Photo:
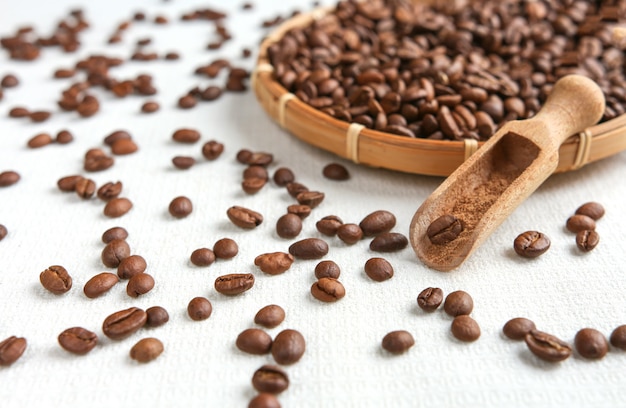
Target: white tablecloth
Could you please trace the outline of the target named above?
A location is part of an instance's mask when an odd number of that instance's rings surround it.
[[[195,68],[219,57],[230,58],[234,64],[251,70],[255,58],[241,59],[242,48],[255,50],[265,31],[260,22],[311,8],[313,3],[293,0],[256,2],[252,10],[242,11],[242,2],[161,1],[153,0],[91,2],[22,0],[3,3],[0,9],[0,33],[5,36],[30,23],[44,36],[74,7],[82,6],[90,23],[77,54],[46,48],[34,63],[11,61],[5,51],[0,53],[0,75],[16,73],[22,84],[6,91],[0,105],[0,171],[15,170],[22,176],[18,184],[0,190],[0,221],[10,232],[0,243],[0,340],[14,335],[28,339],[28,349],[14,365],[0,369],[0,405],[6,407],[74,406],[243,407],[256,394],[251,384],[252,373],[263,364],[274,364],[272,357],[247,355],[236,348],[235,339],[242,330],[255,326],[253,316],[264,305],[275,303],[286,309],[286,319],[279,327],[267,331],[273,336],[287,327],[301,331],[308,344],[302,360],[284,368],[291,379],[290,387],[278,397],[284,407],[545,406],[625,406],[624,368],[626,352],[613,349],[600,361],[588,361],[575,354],[560,364],[544,363],[529,352],[524,343],[508,340],[500,332],[505,321],[522,315],[535,321],[538,327],[571,343],[580,328],[593,327],[608,336],[614,328],[626,322],[626,277],[624,271],[626,154],[621,153],[573,172],[552,176],[502,224],[478,251],[457,270],[445,274],[424,267],[410,249],[383,255],[395,268],[394,278],[381,284],[368,279],[362,268],[367,258],[380,255],[369,250],[369,238],[349,247],[337,238],[325,238],[331,247],[327,257],[340,265],[347,296],[334,304],[320,303],[309,294],[317,261],[296,261],[288,272],[277,276],[265,275],[254,266],[254,258],[261,253],[286,250],[293,241],[277,237],[274,223],[295,200],[271,182],[257,195],[245,195],[240,188],[243,166],[234,159],[240,148],[274,153],[270,174],[281,165],[291,168],[300,182],[327,195],[323,203],[306,219],[299,238],[322,237],[314,223],[328,214],[356,223],[372,211],[383,209],[393,212],[398,221],[394,231],[407,235],[411,217],[424,199],[442,182],[442,178],[403,174],[353,164],[297,140],[269,119],[251,91],[242,94],[228,93],[216,102],[201,102],[192,110],[177,109],[176,100],[194,86],[223,85],[223,78],[211,80],[194,75]],[[180,51],[180,61],[128,62],[110,72],[117,78],[130,78],[144,72],[153,75],[161,110],[149,116],[138,111],[146,97],[132,96],[120,100],[98,90],[102,111],[86,120],[56,108],[57,96],[72,80],[52,80],[54,69],[71,67],[78,59],[95,54],[129,58],[137,39],[152,37],[151,51]],[[136,154],[116,157],[116,164],[107,171],[87,174],[99,186],[108,181],[123,181],[123,195],[134,202],[133,209],[118,220],[103,216],[103,201],[60,192],[55,183],[63,176],[82,173],[83,154],[91,147],[107,148],[102,139],[118,128],[129,131],[140,148]],[[136,299],[127,297],[123,281],[101,298],[87,299],[81,288],[96,272],[109,271],[100,260],[102,232],[115,225],[128,229],[131,252],[143,256],[157,285],[151,292]],[[427,315],[416,304],[417,293],[429,286],[469,292],[476,303],[472,315],[482,328],[482,336],[474,343],[459,343],[450,333],[451,318],[441,310]],[[167,308],[171,320],[163,327],[141,330],[123,341],[106,339],[100,328],[106,315],[133,306],[147,308],[155,304]],[[607,208],[597,228],[602,240],[593,252],[582,254],[564,227],[566,219],[582,204],[593,199]],[[205,49],[216,37],[214,26],[206,21],[180,22],[180,15],[207,6],[229,13],[224,23],[234,37],[216,52]],[[100,344],[86,356],[71,355],[57,344],[58,333],[71,326],[82,326],[99,334]],[[208,268],[193,267],[188,257],[195,248],[208,247],[225,236],[239,243],[239,254],[230,261],[219,260]],[[513,252],[512,243],[517,234],[534,228],[550,236],[553,247],[537,260],[522,259]],[[256,275],[255,287],[243,295],[228,298],[213,290],[214,278],[225,273],[249,273]],[[61,297],[49,293],[39,284],[39,272],[54,264],[64,266],[74,278],[73,290]],[[144,336],[161,338],[166,350],[156,361],[141,365],[129,358],[130,347]],[[240,230],[228,221],[225,211],[234,204],[260,211],[266,219],[255,231]],[[380,349],[383,335],[398,328],[411,332],[417,344],[406,353],[395,357]],[[40,132],[54,132],[68,128],[76,138],[71,144],[27,149],[27,139]],[[209,298],[213,305],[213,315],[207,321],[194,322],[185,314],[188,301],[197,295]],[[6,117],[10,107],[53,110],[53,118],[41,124]],[[120,22],[130,19],[135,11],[145,11],[148,21],[131,25],[120,44],[108,45],[106,41]],[[192,199],[194,212],[183,220],[169,216],[168,203],[179,194]],[[322,176],[323,166],[338,161],[350,169],[350,181],[331,182]],[[225,143],[224,155],[212,163],[201,158],[200,145],[212,138]],[[172,131],[184,127],[200,130],[203,140],[191,146],[172,142]],[[174,169],[170,160],[178,154],[198,158],[196,166],[186,171]],[[150,21],[159,14],[169,18],[169,25],[158,26]]]

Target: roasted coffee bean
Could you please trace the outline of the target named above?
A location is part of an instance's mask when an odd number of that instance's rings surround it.
[[[280,167],[274,172],[273,176],[273,180],[275,184],[281,187],[284,187],[295,180],[295,176],[291,169],[284,167]]]
[[[190,261],[197,266],[208,266],[215,262],[216,257],[214,253],[211,249],[207,248],[200,248],[193,251],[190,257]]]
[[[9,110],[9,117],[14,118],[19,118],[26,117],[30,115],[30,111],[28,109],[21,107],[15,107]]]
[[[308,206],[311,208],[315,208],[325,199],[325,194],[321,192],[315,191],[304,191],[297,194],[296,199],[299,204]]]
[[[92,172],[96,172],[106,170],[114,165],[114,159],[104,154],[100,155],[86,155],[83,167],[85,171]]]
[[[453,215],[449,214],[444,214],[433,221],[427,229],[426,233],[432,244],[439,245],[444,245],[456,239],[460,235],[463,230],[463,226],[462,221]]]
[[[96,194],[98,198],[104,201],[109,201],[114,198],[118,197],[122,190],[123,184],[119,181],[114,183],[112,182],[108,182],[103,185],[97,190]]]
[[[204,101],[212,101],[216,100],[223,95],[223,91],[220,87],[216,86],[209,86],[203,90],[200,94],[200,98]]]
[[[142,273],[131,276],[128,281],[126,289],[128,296],[135,298],[147,293],[153,289],[155,285],[154,278],[150,275],[146,273]]]
[[[191,214],[193,210],[193,206],[191,201],[188,197],[180,196],[173,199],[170,203],[168,209],[169,213],[174,217],[179,219],[184,218]]]
[[[155,359],[163,353],[164,349],[163,343],[159,340],[155,338],[145,338],[140,340],[132,347],[130,351],[130,355],[131,359],[135,360],[141,363],[146,363],[151,361]]]
[[[378,235],[371,241],[369,246],[372,251],[379,252],[392,252],[402,250],[408,246],[408,239],[401,233],[386,232]]]
[[[300,233],[302,229],[302,221],[300,217],[294,214],[288,213],[283,215],[277,220],[276,227],[276,232],[279,237],[288,239],[297,237]]]
[[[74,136],[70,132],[66,130],[62,130],[57,133],[55,138],[54,141],[59,144],[67,144],[73,141],[74,140]]]
[[[247,194],[255,194],[263,188],[267,182],[266,179],[253,177],[254,178],[244,178],[241,183],[242,190]]]
[[[250,150],[246,149],[242,149],[237,152],[236,157],[237,161],[241,163],[242,164],[248,164],[248,162],[252,156],[253,153]]]
[[[0,366],[9,366],[16,362],[23,354],[27,346],[27,342],[25,338],[13,336],[10,336],[0,342]]]
[[[198,101],[193,95],[188,94],[183,96],[178,99],[178,106],[182,109],[190,109],[196,106]],[[186,143],[194,143],[192,142],[183,142]]]
[[[351,177],[346,167],[338,163],[330,163],[323,168],[323,176],[328,179],[332,180],[341,181],[347,180]]]
[[[106,267],[113,268],[117,268],[122,260],[130,256],[130,248],[128,244],[125,240],[121,239],[113,239],[108,243],[102,251],[101,255],[101,259],[103,263]]]
[[[131,139],[122,139],[114,142],[111,146],[111,150],[112,154],[117,155],[126,155],[131,154],[137,152],[139,148],[135,142]]]
[[[530,351],[538,357],[546,361],[553,362],[559,362],[569,358],[572,353],[571,347],[565,342],[550,334],[536,330],[531,330],[524,338],[525,341]]]
[[[363,232],[360,226],[356,224],[351,223],[341,224],[337,230],[337,237],[347,244],[350,245],[354,244],[360,241],[363,236]]]
[[[17,77],[15,75],[11,74],[5,74],[0,81],[0,85],[4,88],[11,88],[15,87],[19,85],[19,81]]]
[[[4,225],[0,224],[0,241],[1,241],[7,236],[8,232],[7,228]]]
[[[513,340],[523,340],[528,333],[532,330],[537,330],[534,322],[526,318],[519,317],[509,320],[503,327],[503,334],[507,337]]]
[[[73,327],[63,331],[58,337],[58,341],[61,347],[71,353],[80,355],[84,355],[91,351],[98,344],[98,338],[97,334],[81,327]]]
[[[380,282],[393,278],[394,271],[392,266],[387,260],[383,258],[375,257],[367,260],[364,267],[364,271],[369,278],[375,281]]]
[[[345,289],[339,280],[327,277],[321,278],[311,286],[311,293],[313,297],[321,301],[326,302],[334,302],[341,299],[345,296]]]
[[[235,225],[241,228],[246,229],[253,229],[260,225],[263,221],[263,216],[257,212],[244,207],[238,206],[231,206],[227,211],[227,215],[231,222]]]
[[[474,319],[467,315],[457,315],[454,319],[451,325],[451,331],[453,336],[459,340],[466,342],[471,342],[476,340],[480,337],[481,331],[479,326]]]
[[[270,335],[261,329],[251,328],[243,331],[239,334],[236,340],[236,347],[242,351],[251,354],[260,355],[269,353],[272,346],[272,339]]]
[[[382,340],[382,348],[387,351],[394,354],[400,354],[405,352],[409,350],[415,343],[414,337],[408,331],[402,330],[398,330],[387,333]]]
[[[58,265],[54,265],[47,268],[47,269],[40,273],[40,282],[45,289],[57,295],[63,294],[69,291],[72,286],[72,278],[64,267]]]
[[[28,140],[27,145],[30,148],[40,148],[47,145],[52,143],[54,141],[53,140],[52,136],[48,133],[39,133]]]
[[[287,182],[286,187],[288,194],[294,198],[297,198],[298,195],[303,192],[309,191],[309,189],[304,185],[300,183],[294,182]]]
[[[94,276],[85,283],[83,290],[84,294],[89,298],[95,298],[100,296],[109,291],[113,286],[119,282],[119,279],[117,275],[112,273],[107,272],[103,272]]]
[[[67,176],[60,178],[57,182],[58,189],[64,192],[73,192],[75,191],[75,187],[78,182],[79,181],[83,179],[83,176],[77,175],[70,175],[72,176]]]
[[[267,328],[273,328],[278,326],[284,321],[285,317],[285,312],[283,308],[278,305],[270,304],[260,309],[256,314],[254,318],[254,323],[258,324]]]
[[[121,197],[117,197],[108,201],[105,206],[103,212],[105,216],[112,218],[117,218],[123,216],[131,210],[133,206],[132,202],[127,198]]]
[[[103,141],[106,145],[111,146],[119,140],[128,140],[132,139],[132,138],[131,134],[127,131],[123,130],[116,130],[111,133],[105,137]]]
[[[196,161],[193,157],[187,156],[174,156],[176,157],[172,158],[172,162],[175,167],[179,169],[184,170],[191,168],[196,162]]]
[[[259,269],[265,273],[272,275],[282,274],[290,268],[295,258],[290,254],[282,252],[275,252],[269,253],[262,254],[256,257],[253,263],[260,268]]]
[[[76,182],[75,188],[74,190],[79,197],[83,199],[87,199],[92,198],[96,191],[96,186],[95,182],[91,179],[87,178],[82,178]]]
[[[163,325],[169,321],[169,315],[166,309],[160,306],[154,306],[147,309],[146,310],[147,317],[146,326],[151,327],[158,327]]]
[[[214,283],[214,287],[216,291],[222,294],[230,296],[238,295],[245,292],[253,287],[255,279],[253,274],[245,273],[239,274],[235,273],[219,276]]]
[[[213,252],[216,258],[223,259],[230,259],[234,257],[238,254],[239,250],[237,243],[233,240],[229,238],[222,238],[215,242],[213,248]]]
[[[334,261],[330,260],[326,260],[318,263],[315,268],[314,272],[317,279],[325,278],[329,278],[338,279],[340,275],[340,268]]]
[[[417,303],[419,307],[423,310],[427,312],[432,312],[436,310],[441,304],[443,300],[443,291],[439,288],[428,287],[420,292],[417,298]]]
[[[122,227],[113,227],[106,230],[103,234],[101,238],[102,242],[106,244],[110,242],[115,239],[125,240],[128,236],[127,230]]]
[[[577,332],[574,341],[575,347],[580,356],[590,359],[600,359],[604,357],[608,351],[609,347],[609,344],[605,336],[598,330],[591,328],[583,328]]]
[[[246,168],[243,173],[243,179],[261,179],[265,181],[269,178],[268,172],[266,168],[262,166],[257,165],[253,165]]]
[[[175,131],[172,136],[173,140],[180,143],[184,143],[189,144],[195,143],[200,139],[201,135],[197,130],[193,129],[186,128],[182,128]]]
[[[626,350],[626,325],[620,325],[611,332],[610,339],[610,343],[612,346],[622,350]]]
[[[269,153],[263,152],[253,152],[248,158],[245,164],[252,165],[257,165],[266,166],[270,165],[273,161],[273,155]]]
[[[446,296],[444,303],[444,308],[445,312],[451,316],[455,317],[461,315],[469,315],[473,309],[473,305],[474,306],[472,297],[466,292],[461,290],[457,290],[452,292]]]
[[[189,303],[187,309],[188,314],[191,319],[195,321],[199,321],[208,319],[212,313],[212,305],[210,301],[206,298],[202,297],[194,297]]]
[[[604,207],[600,203],[594,202],[589,202],[580,206],[575,212],[575,214],[580,215],[584,215],[596,221],[603,217],[605,213]]]
[[[289,386],[289,378],[286,372],[278,366],[272,365],[264,365],[255,371],[252,378],[252,386],[258,391],[262,393],[278,394],[286,390]]]
[[[359,224],[365,236],[375,236],[390,231],[396,224],[396,217],[388,211],[382,210],[378,210],[367,215]]]
[[[0,187],[5,187],[10,186],[17,183],[20,179],[21,178],[19,174],[17,172],[8,170],[10,171],[6,171],[0,172]]]
[[[296,215],[302,220],[306,218],[310,215],[311,211],[311,207],[307,206],[308,205],[292,204],[294,205],[289,205],[287,208],[287,212]]]
[[[335,236],[340,226],[343,225],[343,221],[339,217],[332,215],[328,216],[325,216],[316,223],[316,229],[321,233],[328,236]]]
[[[578,232],[576,236],[576,244],[579,249],[584,252],[588,252],[594,249],[598,245],[600,237],[598,233],[594,230],[584,230]]]
[[[157,102],[153,101],[147,101],[142,104],[141,108],[141,112],[146,113],[152,113],[156,112],[160,109],[160,105]]]
[[[526,231],[515,238],[513,247],[516,253],[521,256],[527,258],[534,258],[539,256],[546,252],[550,247],[550,239],[543,233],[536,231]]]
[[[35,112],[30,112],[29,117],[32,122],[38,123],[43,122],[49,119],[51,115],[52,114],[48,111],[33,111]]]
[[[295,363],[301,359],[305,352],[306,344],[304,337],[299,331],[291,329],[286,329],[276,335],[271,346],[271,353],[274,359],[278,364],[287,365]]]
[[[316,238],[308,238],[301,240],[294,243],[289,247],[289,253],[295,257],[295,258],[307,260],[312,259],[317,259],[321,258],[327,254],[329,249],[328,244],[324,241],[320,239]]]
[[[281,408],[281,404],[276,396],[270,393],[265,392],[261,392],[251,399],[248,404],[248,408]]]
[[[210,140],[203,145],[202,150],[202,155],[208,160],[214,160],[218,158],[222,154],[224,150],[224,145],[221,143],[214,140]]]
[[[566,227],[570,232],[577,233],[581,231],[588,230],[595,230],[596,224],[594,220],[586,215],[577,214],[568,218],[566,223]]]
[[[147,320],[147,315],[145,311],[136,307],[132,307],[127,309],[116,312],[108,316],[104,321],[102,327],[103,333],[108,337],[114,340],[120,340],[126,338],[140,329],[144,326]]]

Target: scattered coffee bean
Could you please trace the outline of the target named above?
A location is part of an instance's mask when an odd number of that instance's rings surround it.
[[[265,185],[267,183],[266,179],[254,177],[250,177],[242,180],[241,185],[242,189],[245,193],[250,195],[255,194],[261,190]]]
[[[111,133],[105,137],[103,141],[106,145],[110,146],[114,146],[112,145],[119,140],[128,140],[133,139],[131,135],[128,131],[124,130],[116,130]]]
[[[154,278],[150,275],[146,273],[141,273],[132,276],[128,281],[126,289],[128,296],[135,298],[147,293],[153,289],[155,285]]]
[[[218,158],[223,153],[224,149],[224,145],[221,143],[214,140],[210,140],[203,145],[202,150],[202,155],[208,160],[214,160]]]
[[[237,243],[233,240],[229,238],[222,238],[215,242],[213,248],[213,252],[216,258],[223,259],[230,259],[234,257],[238,254],[239,250]]]
[[[62,130],[57,133],[55,138],[54,141],[59,144],[66,144],[70,143],[74,140],[74,136],[69,131],[65,130]]]
[[[286,390],[289,386],[289,378],[286,372],[278,366],[272,365],[264,365],[255,371],[252,378],[252,386],[258,391],[262,393],[278,394]]]
[[[461,315],[469,315],[473,309],[473,305],[474,306],[472,297],[466,292],[461,290],[457,290],[447,295],[444,302],[444,311],[451,316],[455,317]]]
[[[123,216],[131,210],[133,206],[132,202],[127,198],[121,197],[117,197],[108,201],[105,206],[103,212],[105,216],[112,218],[117,218]]]
[[[200,248],[193,251],[190,257],[190,261],[196,266],[208,266],[215,262],[216,257],[214,253],[211,249],[207,248]]]
[[[330,163],[323,168],[323,176],[330,180],[343,181],[348,180],[350,177],[348,170],[342,165],[338,163]]]
[[[402,330],[398,330],[387,333],[382,340],[382,348],[387,351],[394,354],[400,354],[405,352],[409,350],[415,343],[414,337],[408,331]]]
[[[49,119],[51,115],[51,113],[47,111],[33,111],[35,112],[30,112],[29,117],[32,122],[38,123],[43,122]]]
[[[227,215],[231,222],[235,225],[241,228],[246,229],[253,229],[260,225],[263,221],[263,216],[259,213],[244,207],[238,206],[231,206],[227,211]]]
[[[98,338],[97,334],[81,327],[73,327],[63,331],[58,337],[58,341],[61,347],[71,353],[80,355],[84,355],[91,351],[98,344]]]
[[[598,330],[591,328],[583,328],[577,332],[574,341],[575,348],[582,357],[590,359],[600,359],[604,357],[608,351],[609,347],[609,344],[605,336]]]
[[[64,267],[58,265],[54,265],[47,268],[47,269],[40,273],[40,282],[45,289],[57,295],[63,294],[69,291],[72,286],[72,278]]]
[[[378,234],[371,242],[369,247],[372,251],[379,252],[392,252],[402,250],[408,246],[408,239],[403,234],[399,233],[389,232]]]
[[[594,220],[586,215],[577,214],[568,218],[566,223],[566,227],[570,232],[577,233],[581,231],[588,230],[595,230],[596,224]]]
[[[326,260],[318,263],[315,268],[315,277],[318,279],[325,278],[329,278],[338,279],[340,275],[340,268],[334,261],[330,260]]]
[[[254,323],[258,324],[267,328],[273,328],[278,326],[284,321],[285,317],[285,312],[283,308],[278,305],[270,304],[260,309],[256,314],[254,318]]]
[[[476,340],[480,337],[481,331],[479,326],[474,319],[467,315],[457,315],[454,319],[451,325],[451,331],[454,337],[462,341],[467,342],[471,342]]]
[[[294,198],[297,198],[298,194],[302,193],[310,190],[307,187],[300,183],[294,182],[290,182],[286,184],[286,187],[288,194]]]
[[[300,360],[305,352],[306,344],[304,337],[299,331],[291,329],[286,329],[276,335],[271,346],[271,353],[274,359],[278,364],[285,365],[292,364]]]
[[[598,245],[600,237],[598,233],[594,230],[584,230],[578,232],[576,236],[576,244],[579,249],[584,252],[588,252],[593,250]]]
[[[326,216],[316,222],[316,229],[321,233],[328,236],[335,236],[340,226],[343,225],[343,221],[339,217],[332,215]]]
[[[346,223],[339,226],[336,234],[338,238],[348,245],[352,245],[360,241],[363,236],[363,232],[360,226],[356,224],[350,223]]]
[[[620,325],[611,332],[610,339],[610,343],[612,346],[622,350],[626,350],[626,325]]]
[[[137,307],[130,307],[130,308],[118,311],[108,316],[103,322],[102,329],[103,333],[108,337],[114,340],[120,340],[126,338],[140,329],[144,326],[147,320],[147,315],[145,311]]]
[[[460,235],[463,230],[463,225],[460,219],[450,214],[444,214],[432,222],[427,229],[426,233],[432,244],[439,245],[444,245],[456,239]]]
[[[180,196],[173,199],[170,203],[168,209],[169,213],[174,217],[179,219],[184,218],[191,214],[193,210],[193,206],[191,201],[188,197]]]
[[[151,327],[158,327],[163,325],[169,321],[169,315],[166,309],[160,306],[154,306],[147,309],[146,310],[147,317],[146,326]]]
[[[25,338],[13,336],[10,336],[0,342],[0,366],[9,366],[16,362],[23,354],[27,346],[27,342]]]
[[[94,196],[96,190],[96,186],[95,182],[91,179],[87,178],[80,178],[76,183],[74,190],[79,197],[83,199],[88,199]]]
[[[122,260],[130,256],[130,247],[126,241],[121,239],[113,239],[106,245],[101,254],[101,259],[103,263],[106,267],[113,268],[117,268]]]
[[[111,150],[112,154],[117,155],[126,155],[131,154],[137,152],[139,148],[135,142],[131,139],[121,139],[115,141],[111,146]]]
[[[197,104],[197,99],[192,95],[187,94],[183,96],[178,99],[178,106],[182,109],[190,109],[196,106]]]
[[[252,165],[247,167],[243,172],[243,179],[260,179],[264,181],[267,181],[269,177],[267,169],[263,166],[257,165]]]
[[[301,240],[294,243],[289,247],[289,253],[296,258],[306,260],[314,259],[318,259],[323,257],[327,254],[329,249],[328,244],[324,241],[320,239],[316,238],[308,238]]]
[[[214,283],[214,287],[216,291],[222,294],[230,296],[238,295],[245,292],[253,287],[255,279],[253,274],[245,273],[236,273],[219,276]]]
[[[306,218],[310,215],[311,211],[311,209],[309,206],[305,205],[296,204],[292,204],[287,207],[287,212],[291,214],[295,214],[296,215],[302,220]]]
[[[189,303],[187,309],[188,314],[191,319],[195,321],[200,321],[208,319],[212,313],[212,305],[210,301],[206,298],[202,297],[194,297]]]
[[[0,172],[0,187],[5,187],[10,186],[17,183],[20,179],[21,178],[19,174],[18,173],[14,171],[9,170],[7,171]]]
[[[114,198],[118,197],[121,193],[123,185],[120,181],[114,182],[108,182],[104,184],[97,190],[96,194],[98,198],[104,201],[109,201]]]
[[[152,113],[156,112],[160,109],[160,105],[157,102],[153,101],[147,101],[142,104],[141,108],[141,112],[146,113]]]
[[[535,258],[546,252],[550,247],[551,243],[549,238],[543,233],[536,231],[526,231],[515,238],[513,247],[516,253],[521,256],[527,258]]]
[[[385,281],[392,278],[394,273],[393,267],[387,260],[383,258],[375,257],[367,260],[364,267],[365,272],[368,277],[373,280],[379,282]]]
[[[0,85],[4,88],[11,88],[15,87],[19,85],[19,81],[17,77],[15,75],[11,74],[7,74],[3,76],[3,77],[0,81]]]
[[[283,215],[277,220],[276,227],[276,232],[279,237],[288,239],[297,237],[300,233],[302,229],[302,219],[297,215],[288,213]]]
[[[345,289],[339,280],[326,277],[321,278],[311,286],[311,293],[313,297],[323,302],[333,302],[337,301],[341,299],[345,296]]]
[[[299,204],[308,206],[311,208],[315,208],[325,199],[325,194],[321,192],[315,191],[304,191],[297,194],[296,199]]]
[[[113,166],[115,160],[111,157],[106,155],[105,152],[100,149],[95,148],[93,149],[89,149],[85,154],[83,167],[85,171],[92,172],[96,172],[105,170]]]
[[[201,135],[197,130],[193,129],[186,128],[182,128],[175,131],[172,136],[173,140],[177,142],[182,143],[190,144],[195,143],[200,139]]]
[[[103,272],[94,276],[85,283],[83,290],[84,294],[89,298],[96,298],[102,295],[110,290],[113,286],[119,282],[119,279],[117,275],[112,273],[107,272]]]
[[[242,164],[248,164],[248,162],[252,156],[253,153],[250,150],[246,149],[242,149],[237,152],[236,157],[237,161],[241,163]]]
[[[526,318],[519,317],[509,320],[503,327],[503,334],[507,337],[513,340],[523,340],[528,333],[533,330],[537,330],[534,322]]]
[[[20,118],[27,117],[30,115],[30,111],[28,109],[21,107],[15,107],[9,110],[9,117],[14,118]]]
[[[249,401],[248,408],[281,408],[281,405],[277,397],[273,394],[265,392],[261,392]]]
[[[367,215],[359,224],[365,236],[375,236],[390,231],[396,224],[396,217],[388,211],[382,210],[378,210]]]
[[[525,342],[531,352],[538,357],[546,361],[553,362],[559,362],[568,358],[572,353],[571,347],[565,342],[550,334],[536,330],[531,330],[524,338]]]
[[[273,177],[274,182],[277,186],[284,187],[295,180],[295,176],[291,169],[284,167],[280,167],[274,172]]]
[[[164,349],[163,343],[159,340],[155,338],[145,338],[140,340],[131,348],[130,353],[130,357],[135,360],[141,363],[146,363],[151,361],[155,359],[163,353]]]
[[[124,240],[129,236],[127,230],[122,227],[113,227],[106,230],[103,234],[101,239],[103,243],[107,244],[115,239]]]
[[[0,224],[0,241],[1,241],[7,236],[8,232],[7,228],[4,225]]]
[[[174,156],[176,157],[172,158],[172,162],[175,167],[179,169],[184,170],[191,168],[196,162],[196,161],[193,157],[187,156]]]
[[[419,307],[423,310],[427,312],[432,312],[436,310],[441,304],[443,300],[443,291],[439,288],[428,287],[420,292],[417,298],[417,302]]]
[[[75,187],[78,182],[79,181],[83,179],[85,177],[78,175],[70,175],[72,176],[67,176],[60,178],[57,182],[58,189],[64,192],[73,192],[75,191]]]
[[[584,215],[596,221],[603,217],[605,213],[605,209],[600,203],[594,202],[589,202],[580,206],[575,212],[575,214],[580,215]]]
[[[270,335],[261,329],[251,328],[243,331],[239,334],[236,340],[236,347],[242,351],[251,354],[260,355],[269,353],[272,346],[272,339]]]
[[[263,272],[272,275],[276,275],[281,274],[288,270],[291,266],[295,258],[290,254],[282,252],[274,252],[272,253],[267,253],[259,255],[255,258],[254,263]]]
[[[50,144],[54,141],[53,140],[52,136],[48,133],[39,133],[28,140],[27,145],[30,148],[34,148],[32,149],[39,148]]]

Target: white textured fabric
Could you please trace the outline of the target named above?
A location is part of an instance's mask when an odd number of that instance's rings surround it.
[[[76,55],[46,48],[36,63],[12,62],[4,51],[0,53],[0,76],[13,71],[21,81],[20,87],[5,90],[0,106],[0,171],[14,169],[23,176],[17,185],[0,189],[0,221],[10,232],[0,244],[0,340],[14,334],[28,339],[28,349],[12,367],[0,368],[0,407],[80,406],[105,407],[244,407],[256,393],[250,383],[254,371],[273,357],[245,355],[234,346],[238,333],[254,325],[253,316],[261,307],[275,302],[287,310],[285,323],[268,331],[272,336],[287,328],[300,330],[308,344],[302,360],[285,368],[292,383],[279,397],[283,407],[500,407],[625,406],[626,392],[623,381],[626,352],[612,349],[601,361],[586,361],[576,354],[558,365],[538,361],[522,343],[506,340],[500,332],[505,321],[522,315],[535,321],[538,327],[571,343],[578,329],[592,326],[608,336],[615,327],[626,323],[624,252],[626,208],[624,203],[626,159],[624,152],[571,173],[553,176],[503,223],[460,269],[445,274],[423,267],[410,248],[384,256],[394,265],[395,277],[379,284],[368,279],[362,269],[367,258],[381,255],[369,251],[367,238],[351,247],[332,237],[327,258],[339,263],[347,297],[333,304],[322,304],[309,295],[317,261],[296,261],[284,275],[266,276],[253,265],[254,258],[261,253],[286,250],[293,241],[278,238],[274,223],[295,200],[271,182],[258,195],[244,195],[240,186],[243,167],[234,158],[240,148],[274,153],[275,161],[269,173],[282,165],[293,169],[298,181],[327,196],[306,220],[299,238],[320,237],[314,222],[331,213],[356,224],[373,210],[386,209],[398,216],[395,231],[407,234],[412,214],[443,179],[404,174],[356,165],[294,139],[268,118],[252,92],[229,94],[186,111],[176,108],[176,100],[195,85],[223,84],[223,78],[209,80],[193,75],[195,68],[219,57],[232,58],[234,64],[252,70],[255,58],[240,59],[242,47],[255,48],[266,31],[260,22],[312,7],[307,0],[257,1],[253,10],[242,11],[240,2],[82,1],[90,26]],[[154,41],[146,48],[157,52],[180,51],[180,61],[128,62],[110,72],[115,78],[131,78],[140,73],[151,73],[159,93],[152,98],[131,96],[118,100],[98,89],[102,111],[88,120],[57,110],[55,101],[71,80],[52,80],[53,69],[72,67],[78,58],[98,53],[126,58],[132,54],[136,40],[148,36]],[[116,129],[128,130],[141,149],[133,155],[116,157],[116,164],[107,171],[89,174],[98,185],[119,179],[134,208],[120,219],[108,219],[102,214],[103,203],[96,198],[86,201],[56,188],[59,177],[82,173],[82,157],[89,147],[104,147],[103,138]],[[127,296],[122,282],[100,299],[86,299],[81,288],[90,277],[107,269],[100,262],[102,232],[118,224],[128,229],[131,252],[144,256],[157,287],[137,300]],[[427,315],[416,306],[417,293],[429,286],[440,286],[446,294],[462,288],[476,301],[472,315],[481,326],[482,335],[476,343],[464,344],[450,336],[450,319],[442,310]],[[55,23],[80,2],[21,0],[1,3],[0,32],[4,36],[31,22],[43,36],[51,33]],[[108,314],[132,306],[145,308],[155,305],[166,307],[171,319],[163,328],[143,329],[121,342],[107,339],[100,327]],[[573,235],[563,228],[566,220],[580,204],[592,199],[606,205],[606,216],[597,223],[601,243],[592,253],[582,254],[576,249]],[[230,14],[224,24],[234,36],[219,52],[204,49],[215,37],[214,25],[205,21],[182,23],[179,15],[204,7],[215,7]],[[210,247],[221,237],[231,237],[239,243],[239,255],[203,269],[190,265],[189,256],[195,248]],[[57,334],[75,325],[97,332],[101,343],[87,356],[72,356],[57,345]],[[531,228],[545,232],[552,240],[552,248],[537,260],[522,259],[514,254],[511,243],[518,234]],[[254,288],[239,297],[224,297],[213,289],[214,278],[232,272],[252,272],[256,277]],[[46,292],[39,283],[39,272],[54,264],[64,265],[75,280],[71,291],[59,297]],[[131,346],[144,336],[161,338],[166,350],[156,361],[138,365],[128,356]],[[266,219],[256,230],[244,231],[230,224],[225,211],[236,204],[262,212]],[[386,332],[405,329],[414,335],[417,344],[404,355],[392,356],[382,351],[381,341]],[[73,143],[28,150],[26,140],[42,131],[54,133],[67,128],[76,136]],[[10,107],[17,106],[55,110],[52,119],[40,125],[6,117]],[[195,296],[205,296],[213,303],[213,316],[204,322],[191,321],[186,314],[187,303]],[[182,194],[193,200],[194,212],[186,219],[173,219],[167,211],[170,200]],[[130,25],[120,45],[105,44],[119,22],[130,19],[135,11],[145,11],[148,20]],[[337,160],[351,172],[351,180],[337,183],[322,178],[322,166]],[[203,141],[192,146],[173,143],[171,133],[182,126],[200,130]],[[224,155],[212,163],[201,158],[201,143],[213,139],[224,142]],[[197,157],[198,163],[188,171],[175,170],[170,161],[176,154]],[[162,110],[152,115],[138,113],[146,99],[158,100]],[[169,17],[170,24],[160,27],[151,22],[159,14]]]

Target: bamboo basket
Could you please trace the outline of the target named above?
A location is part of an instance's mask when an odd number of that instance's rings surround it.
[[[369,129],[359,124],[342,121],[316,109],[295,97],[273,78],[273,69],[267,54],[268,47],[281,39],[286,32],[295,27],[305,27],[334,9],[332,8],[318,8],[311,12],[297,15],[282,23],[262,42],[256,65],[251,78],[251,85],[261,106],[272,119],[291,134],[307,143],[360,164],[408,173],[437,176],[448,176],[484,143],[473,140],[457,141],[410,138]],[[626,115],[622,115],[609,121],[599,124],[571,137],[562,144],[559,151],[559,162],[555,173],[575,170],[589,163],[608,157],[626,149]]]

